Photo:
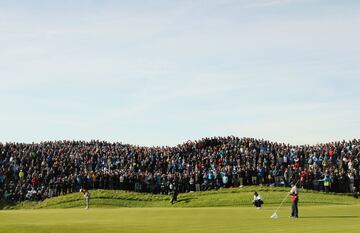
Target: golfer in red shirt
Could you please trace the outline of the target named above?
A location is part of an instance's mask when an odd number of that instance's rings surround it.
[[[289,217],[294,218],[298,218],[298,199],[299,201],[298,193],[298,189],[296,185],[297,184],[293,182],[292,185],[292,187],[289,193],[290,193],[290,195],[292,203],[292,209],[291,216]]]

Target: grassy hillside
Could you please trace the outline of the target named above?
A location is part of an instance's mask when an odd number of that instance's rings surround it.
[[[169,203],[170,195],[157,195],[111,190],[91,190],[91,207],[100,208],[135,207],[230,207],[251,206],[252,197],[255,190],[258,191],[265,201],[265,206],[277,206],[285,196],[288,190],[287,188],[276,188],[253,186],[250,187],[226,189],[215,191],[197,192],[182,194],[178,195],[178,202],[172,206]],[[41,202],[24,202],[9,206],[3,207],[6,209],[39,209],[43,208],[47,209],[56,208],[79,208],[84,207],[84,199],[81,193],[74,193],[63,196],[51,198]],[[327,194],[311,191],[301,190],[300,197],[300,205],[304,206],[315,205],[345,205],[360,204],[360,200],[355,199],[348,195],[342,194]],[[290,204],[289,197],[284,204],[285,206]]]

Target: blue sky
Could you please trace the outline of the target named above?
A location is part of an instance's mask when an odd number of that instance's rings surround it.
[[[227,136],[252,137],[296,144],[312,144],[336,140],[359,138],[360,126],[360,1],[302,0],[276,0],[136,1],[0,1],[0,141],[33,142],[69,139],[86,140],[97,139],[143,145],[172,145],[209,136]]]

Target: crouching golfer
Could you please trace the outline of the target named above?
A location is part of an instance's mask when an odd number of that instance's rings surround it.
[[[86,189],[80,189],[80,193],[81,191],[84,195],[84,197],[86,201],[86,208],[84,209],[89,209],[90,205],[90,192]]]
[[[292,204],[291,209],[292,209],[290,218],[298,218],[298,199],[299,201],[298,190],[296,185],[297,184],[293,182],[292,185],[292,187],[289,193],[291,198]]]
[[[253,201],[253,205],[258,209],[260,209],[262,204],[263,204],[263,201],[260,195],[255,191],[254,194]]]

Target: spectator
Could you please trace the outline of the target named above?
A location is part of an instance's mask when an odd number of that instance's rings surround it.
[[[328,174],[325,174],[325,176],[323,180],[322,180],[324,183],[324,188],[326,193],[328,193],[330,190],[332,180]]]
[[[96,141],[85,142],[81,141],[58,141],[27,144],[19,143],[12,143],[0,144],[0,198],[9,201],[20,201],[30,199],[42,200],[46,198],[78,191],[82,187],[89,189],[119,189],[140,192],[145,192],[169,194],[171,183],[177,182],[179,192],[207,190],[223,187],[235,187],[247,185],[289,185],[293,180],[300,179],[302,187],[310,189],[351,193],[355,188],[359,191],[360,163],[360,140],[343,141],[311,146],[294,146],[249,138],[231,137],[206,138],[172,147],[142,147],[125,144]],[[331,180],[330,185],[326,186],[325,182],[319,182],[326,174]]]

